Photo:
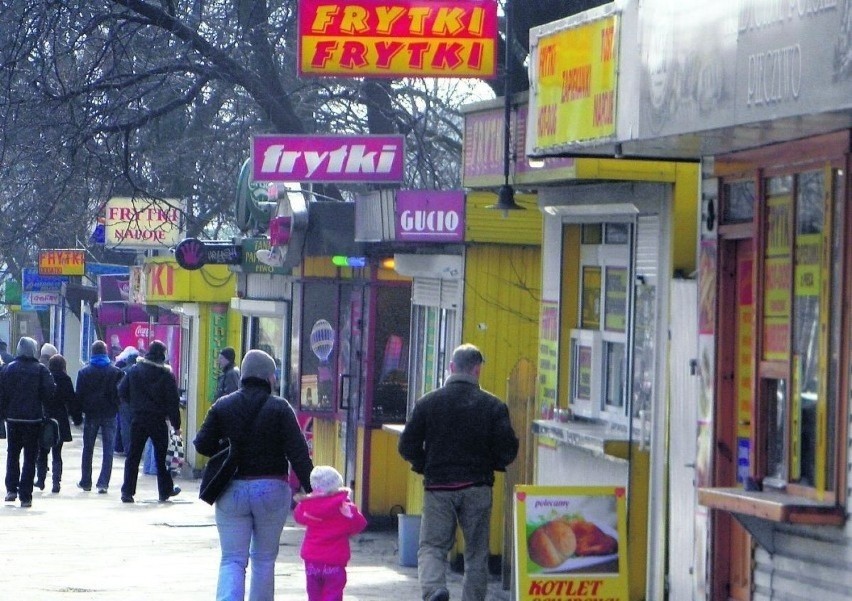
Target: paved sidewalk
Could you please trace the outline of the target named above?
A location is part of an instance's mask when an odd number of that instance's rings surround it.
[[[116,456],[108,495],[82,491],[75,486],[80,474],[81,429],[72,427],[75,440],[63,448],[64,472],[61,493],[50,494],[50,474],[45,491],[35,490],[32,508],[23,509],[18,502],[0,505],[0,598],[15,601],[93,600],[98,601],[148,601],[152,599],[197,600],[214,599],[219,556],[218,540],[212,508],[197,498],[198,481],[184,478],[175,481],[184,491],[170,502],[159,504],[155,477],[140,473],[135,505],[121,503],[119,491],[123,477],[124,458]],[[417,601],[421,598],[415,568],[399,567],[396,529],[389,531],[366,531],[353,539],[345,601]],[[282,535],[276,569],[276,599],[306,600],[303,567],[298,554],[303,532],[290,518]],[[487,601],[508,601],[509,594],[495,577],[490,584]],[[448,585],[452,599],[460,599],[461,575],[450,572]],[[0,473],[5,478],[6,440],[0,441]],[[101,456],[98,448],[92,465],[95,478],[99,472]]]

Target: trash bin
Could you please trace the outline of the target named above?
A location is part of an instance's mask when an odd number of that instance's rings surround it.
[[[416,515],[398,514],[398,535],[399,557],[399,565],[405,567],[417,567],[417,553],[419,545],[419,539],[421,516]]]

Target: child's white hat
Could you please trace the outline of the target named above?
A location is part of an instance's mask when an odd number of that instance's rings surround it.
[[[334,468],[330,466],[315,466],[312,471],[310,477],[311,489],[316,493],[327,493],[336,491],[343,487],[343,479],[340,473]]]

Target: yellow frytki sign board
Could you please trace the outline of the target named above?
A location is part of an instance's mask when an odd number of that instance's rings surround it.
[[[38,260],[38,271],[39,275],[80,276],[85,274],[85,251],[80,249],[47,249],[39,251]]]
[[[517,601],[628,601],[626,491],[624,487],[515,486],[514,503],[515,541],[514,565]]]
[[[539,38],[534,67],[531,71],[534,112],[530,116],[528,136],[532,152],[540,152],[569,143],[611,138],[615,133],[617,70],[617,15],[612,15],[603,19],[553,33],[546,34]]]

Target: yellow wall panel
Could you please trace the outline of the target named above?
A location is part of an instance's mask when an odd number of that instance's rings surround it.
[[[399,435],[373,429],[371,444],[370,479],[370,493],[369,506],[372,514],[385,516],[390,514],[392,508],[397,505],[405,507],[406,499],[407,475],[409,464],[402,459],[397,450]]]
[[[505,218],[500,211],[487,208],[497,202],[497,195],[492,192],[476,191],[467,193],[465,215],[465,242],[472,242],[511,244],[541,245],[543,217],[537,205],[536,195],[515,193],[515,202],[527,210],[510,211]]]

